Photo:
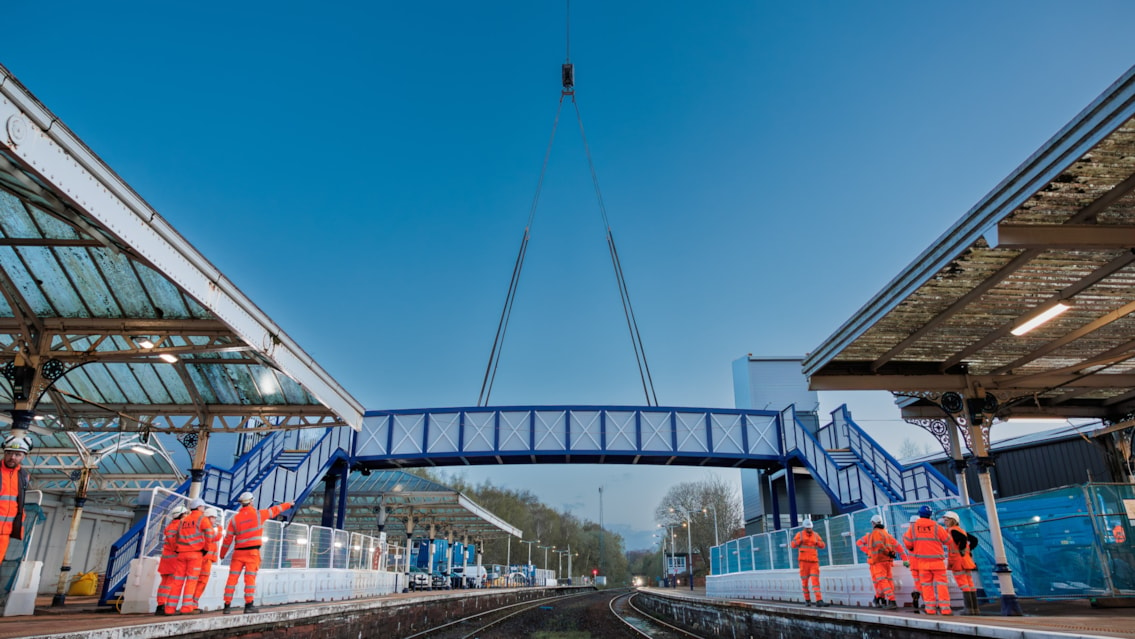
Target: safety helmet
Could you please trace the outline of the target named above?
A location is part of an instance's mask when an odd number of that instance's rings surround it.
[[[190,511],[184,506],[179,504],[171,509],[171,513],[172,517],[176,518],[184,515]]]
[[[933,512],[929,505],[923,504],[918,511],[918,515],[921,517],[929,518],[932,516]]]
[[[956,522],[960,522],[960,519],[957,513],[953,511],[946,511],[943,516],[944,519],[951,519]]]
[[[3,448],[5,452],[10,451],[30,453],[33,447],[31,442],[27,437],[21,436],[11,435],[4,439]]]
[[[210,518],[215,518],[219,516],[221,512],[217,508],[213,507],[208,507],[205,512],[205,515]]]
[[[207,506],[206,504],[201,498],[196,498],[190,501],[189,508],[191,510],[193,510]]]
[[[247,491],[241,493],[238,497],[238,502],[245,504],[253,502],[254,497],[252,493]]]
[[[803,526],[806,529],[813,529],[814,525],[812,519],[808,519],[804,521]]]
[[[871,517],[871,523],[875,525],[883,525],[883,518],[881,514],[876,514]]]
[[[912,524],[916,523],[919,519],[919,515],[912,515],[909,519],[909,523]]]

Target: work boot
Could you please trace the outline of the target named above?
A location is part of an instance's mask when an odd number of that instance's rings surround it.
[[[980,611],[976,591],[968,591],[963,593],[965,600],[965,615],[978,616],[980,615]]]
[[[812,607],[813,603],[810,599],[805,599],[806,607]]]
[[[920,600],[921,594],[917,591],[913,591],[911,597],[912,595],[912,603],[913,611],[916,615],[920,613]]]
[[[223,605],[222,613],[226,615],[234,613],[231,607],[231,603],[227,602]]]
[[[830,605],[823,600],[819,598],[816,602],[816,607],[826,607]]]
[[[256,613],[260,613],[260,609],[252,603],[247,603],[244,608],[244,614]]]
[[[164,605],[163,604],[159,604],[155,612],[155,616],[164,616],[165,614],[164,609]]]
[[[896,601],[892,599],[888,601],[886,605],[886,609],[891,610],[896,610],[898,606],[897,605]]]

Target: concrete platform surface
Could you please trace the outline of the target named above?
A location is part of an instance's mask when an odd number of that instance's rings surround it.
[[[1114,637],[1135,638],[1135,600],[1129,600],[1131,607],[1093,607],[1089,601],[1084,599],[1060,600],[1019,600],[1024,616],[1008,617],[1000,616],[1000,604],[986,604],[981,607],[982,616],[960,616],[938,617],[916,614],[909,607],[891,611],[860,607],[831,606],[821,609],[809,608],[800,603],[766,600],[732,599],[717,599],[745,605],[782,607],[828,615],[871,616],[885,622],[886,617],[924,621],[935,619],[943,623],[965,624],[971,627],[984,626],[1024,631],[1059,633],[1079,637]],[[704,588],[687,589],[659,588],[642,589],[672,596],[684,596],[700,599],[707,599]]]
[[[241,614],[224,616],[219,612],[209,612],[198,615],[159,617],[152,615],[122,615],[109,608],[98,608],[97,597],[68,597],[64,607],[51,607],[51,597],[38,597],[35,616],[0,618],[0,639],[63,635],[71,637],[106,636],[102,631],[130,626],[155,626],[140,635],[155,636],[179,634],[189,628],[175,629],[166,624],[197,626],[209,617],[222,617],[226,627],[240,625]],[[1127,637],[1135,639],[1135,608],[1093,608],[1087,600],[1045,601],[1023,600],[1021,604],[1025,617],[1001,617],[997,606],[985,605],[981,617],[956,616],[936,619],[940,623],[1001,628],[1000,633],[979,633],[988,636],[1013,630],[1024,631],[1015,635],[1024,637],[1046,633],[1061,633],[1072,636]],[[746,606],[771,607],[833,617],[857,618],[861,622],[887,622],[887,618],[925,622],[935,618],[916,614],[908,610],[886,611],[864,608],[834,606],[822,609],[809,608],[789,602],[750,600],[720,600]],[[349,607],[371,600],[353,600],[349,602],[263,606],[257,618],[261,623],[276,615],[285,616],[312,607]],[[685,590],[649,588],[645,589],[669,596],[706,599],[705,589]],[[388,595],[379,600],[430,597],[429,592]],[[459,596],[460,590],[433,594],[439,597]]]

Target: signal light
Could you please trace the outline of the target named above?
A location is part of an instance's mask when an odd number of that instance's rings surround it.
[[[593,576],[597,576],[598,575],[598,571],[597,569],[593,569],[592,572]]]

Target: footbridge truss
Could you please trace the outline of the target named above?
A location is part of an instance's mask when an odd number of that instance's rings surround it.
[[[372,411],[365,413],[363,429],[357,435],[354,463],[373,468],[394,468],[427,464],[437,466],[536,463],[604,463],[741,467],[770,467],[783,462],[780,413],[768,411],[727,409],[608,406],[516,406]]]

